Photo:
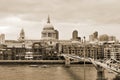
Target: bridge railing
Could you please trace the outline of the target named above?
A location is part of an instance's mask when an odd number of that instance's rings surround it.
[[[113,71],[115,73],[120,74],[120,67],[118,63],[120,63],[120,61],[118,61],[114,59],[110,59],[105,61],[103,60],[95,60],[91,58],[85,57],[86,58],[74,55],[67,54],[66,56],[66,54],[62,54],[62,56],[67,57],[74,59],[84,60],[90,62],[97,68],[99,66],[100,66],[110,71]],[[116,63],[114,62],[115,63],[112,62],[113,60],[117,62]]]

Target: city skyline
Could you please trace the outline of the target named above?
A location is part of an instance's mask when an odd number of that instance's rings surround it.
[[[59,32],[60,39],[67,40],[71,39],[72,37],[72,32],[75,30],[79,31],[78,32],[78,34],[82,39],[85,35],[88,41],[89,37],[89,35],[90,35],[96,31],[98,31],[99,36],[100,35],[107,34],[109,36],[116,36],[118,40],[119,38],[120,40],[119,35],[117,37],[117,33],[119,32],[118,26],[117,31],[116,29],[113,33],[113,31],[115,28],[111,26],[107,25],[106,26],[108,27],[101,26],[97,27],[99,26],[90,26],[89,24],[79,23],[74,24],[76,23],[52,23],[54,22],[50,23],[54,26],[54,28],[58,30]],[[39,25],[35,27],[31,27],[34,26],[34,22],[32,26],[28,26],[24,27],[20,26],[21,27],[13,26],[14,27],[7,26],[1,27],[1,33],[5,34],[6,38],[6,41],[8,38],[8,40],[12,39],[10,40],[17,40],[19,38],[19,34],[22,28],[23,30],[24,28],[25,34],[26,39],[41,39],[41,33],[44,27],[47,23],[47,19],[43,22],[38,22],[37,25]],[[67,30],[69,29],[69,31],[65,31]],[[29,29],[30,28],[32,29]],[[104,32],[105,31],[107,32]],[[109,31],[111,32],[108,32]]]
[[[119,12],[120,12],[119,7],[120,9],[119,3],[120,1],[118,0],[99,0],[101,1],[95,0],[90,0],[92,1],[86,0],[70,0],[69,2],[66,0],[53,0],[49,1],[43,0],[33,0],[35,1],[29,0],[20,0],[22,1],[14,0],[10,0],[12,1],[6,0],[1,0],[0,3],[1,12],[0,15],[0,33],[5,33],[6,35],[6,39],[18,39],[19,34],[21,29],[24,28],[26,35],[27,38],[30,39],[41,39],[41,32],[43,28],[46,23],[48,14],[49,14],[51,18],[51,22],[55,29],[56,29],[59,31],[60,39],[71,39],[72,37],[72,31],[74,30],[78,30],[80,38],[81,37],[85,36],[88,38],[90,34],[91,34],[96,31],[98,31],[100,35],[103,34],[113,35],[115,36],[120,40],[119,34],[120,24]],[[68,29],[69,27],[69,31]]]

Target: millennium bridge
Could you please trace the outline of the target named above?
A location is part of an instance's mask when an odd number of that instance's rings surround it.
[[[65,59],[65,64],[68,68],[68,65],[70,67],[71,60],[70,62],[71,59],[78,61],[80,60],[84,61],[84,68],[85,66],[85,62],[91,62],[93,64],[97,71],[97,80],[107,80],[105,77],[105,72],[104,71],[105,69],[109,71],[114,73],[116,76],[114,80],[120,80],[120,66],[119,65],[120,61],[118,61],[114,59],[110,58],[112,59],[106,60],[97,60],[90,58],[84,57],[86,56],[82,57],[74,55],[66,54],[62,54],[61,57],[62,55]],[[85,69],[84,71],[84,80],[85,80]]]

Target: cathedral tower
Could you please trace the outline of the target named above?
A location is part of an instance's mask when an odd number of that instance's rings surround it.
[[[19,35],[19,39],[17,40],[21,41],[24,41],[25,39],[25,34],[24,29],[21,29],[21,31]]]

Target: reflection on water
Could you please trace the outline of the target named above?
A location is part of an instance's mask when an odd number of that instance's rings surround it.
[[[29,67],[29,65],[1,65],[0,68],[0,80],[83,80],[84,78],[84,69],[83,65],[72,65],[72,67],[68,68],[66,68],[61,65],[48,65],[51,67],[46,68],[42,68],[40,64],[39,67]],[[86,80],[96,80],[97,76],[96,69],[91,65],[87,65],[85,69],[86,71]],[[106,78],[108,78],[108,80],[112,80],[115,76],[113,73],[109,73],[106,71],[105,70],[106,75],[105,73]]]

